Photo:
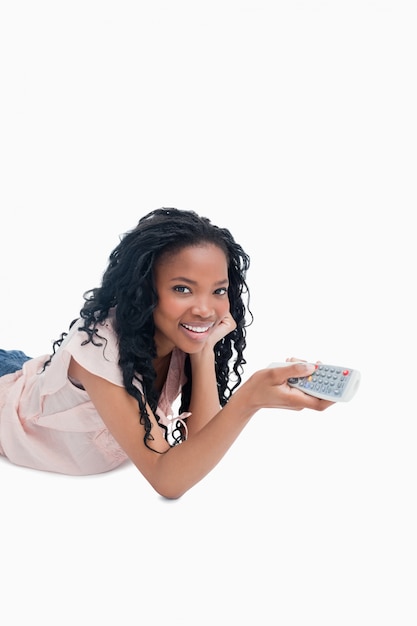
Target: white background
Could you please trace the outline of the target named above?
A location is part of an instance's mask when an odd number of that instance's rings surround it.
[[[23,349],[32,356],[50,352],[51,343],[78,313],[85,290],[98,284],[111,250],[144,213],[160,206],[192,208],[231,230],[253,260],[249,276],[255,322],[248,332],[247,375],[270,362],[292,356],[343,364],[362,370],[362,385],[354,400],[321,413],[265,410],[256,415],[220,465],[202,482],[177,502],[162,501],[131,466],[99,477],[70,478],[22,469],[1,460],[0,612],[2,625],[187,624],[332,625],[416,625],[416,510],[415,305],[416,111],[417,5],[402,0],[185,1],[3,1],[0,6],[0,69],[1,347]]]

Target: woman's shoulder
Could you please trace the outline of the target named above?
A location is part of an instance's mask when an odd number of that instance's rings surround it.
[[[114,314],[113,310],[103,322],[98,323],[91,338],[83,328],[82,319],[74,324],[70,332],[60,348],[69,353],[79,364],[92,373],[96,375],[107,379],[116,384],[123,386],[122,374],[119,365],[119,356],[118,337],[115,328],[115,322]]]
[[[97,324],[95,331],[91,339],[86,330],[83,329],[84,323],[81,318],[75,321],[61,345],[45,370],[45,379],[51,382],[67,378],[70,361],[72,356],[84,369],[119,386],[123,386],[123,379],[121,369],[119,365],[119,357],[118,340],[114,325],[114,315],[110,314],[106,320]]]
[[[98,322],[91,337],[84,327],[84,322],[80,317],[72,326],[62,345],[63,349],[72,350],[84,349],[90,345],[95,348],[101,348],[101,352],[105,359],[112,361],[118,361],[119,357],[118,338],[115,328],[115,317],[112,309],[108,316],[104,321]]]

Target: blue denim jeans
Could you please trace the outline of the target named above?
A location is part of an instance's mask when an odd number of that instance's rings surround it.
[[[29,357],[20,350],[6,350],[0,349],[0,377],[7,374],[20,370],[25,362],[31,359],[31,357]]]

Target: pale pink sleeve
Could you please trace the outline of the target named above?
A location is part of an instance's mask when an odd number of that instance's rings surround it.
[[[51,364],[46,367],[43,377],[42,394],[49,394],[54,393],[68,383],[68,372],[71,356],[83,367],[90,372],[119,386],[123,387],[122,371],[118,364],[119,354],[117,336],[110,321],[106,321],[97,327],[97,335],[93,342],[84,343],[88,337],[86,332],[78,330],[82,324],[81,320],[75,323],[52,359]]]
[[[62,345],[63,350],[67,352],[83,367],[90,372],[111,382],[119,386],[124,386],[123,381],[121,368],[118,364],[119,358],[118,339],[110,320],[106,320],[105,322],[97,326],[97,334],[94,339],[94,343],[91,341],[82,345],[88,339],[87,332],[76,330],[70,339]],[[76,329],[82,324],[75,324]]]

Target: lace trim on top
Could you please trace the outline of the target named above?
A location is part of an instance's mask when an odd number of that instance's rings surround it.
[[[165,427],[167,428],[166,437],[167,441],[171,447],[179,444],[186,440],[188,436],[188,430],[187,425],[185,421],[191,414],[190,412],[183,412],[179,416],[167,415],[166,418],[166,422]]]

